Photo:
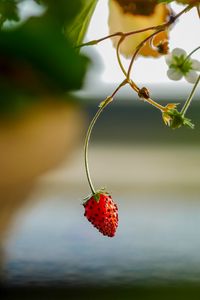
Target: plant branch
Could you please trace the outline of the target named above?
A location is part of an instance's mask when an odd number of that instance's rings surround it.
[[[197,5],[196,8],[197,8],[197,12],[200,19],[200,5]]]
[[[181,116],[182,114],[183,118],[187,110],[190,105],[192,100],[197,87],[200,81],[200,75],[199,75],[196,81],[196,83],[195,83],[191,92],[182,109],[181,112]]]
[[[77,46],[76,47],[76,48],[80,48],[86,46],[95,45],[105,40],[109,39],[113,37],[126,37],[130,35],[132,35],[143,32],[151,30],[153,30],[157,27],[155,26],[150,26],[152,27],[148,27],[143,29],[127,32],[123,33],[125,32],[117,32],[106,36],[99,39],[93,40],[90,41]]]
[[[134,54],[133,55],[128,69],[127,76],[128,80],[130,77],[131,69],[137,55],[140,51],[144,45],[147,41],[152,39],[155,35],[163,31],[164,31],[173,23],[183,14],[190,10],[194,5],[188,5],[188,6],[181,11],[181,12],[174,16],[167,22],[161,25],[155,26],[154,28],[155,32],[150,35],[145,39],[138,45]]]
[[[131,59],[127,73],[127,79],[131,78],[130,77],[130,75],[132,67],[137,55],[140,51],[144,45],[148,40],[152,39],[152,37],[161,32],[165,30],[164,29],[160,29],[162,30],[159,30],[153,33],[145,39],[137,46],[136,50],[133,55]]]
[[[199,46],[196,48],[187,55],[182,64],[183,66],[184,64],[192,54],[196,52],[196,51],[200,49],[200,46]]]
[[[127,73],[121,61],[119,50],[120,50],[120,46],[124,39],[124,36],[122,36],[119,41],[116,48],[116,52],[118,63],[122,71],[126,78],[127,78]]]
[[[180,16],[188,11],[196,5],[194,4],[190,4],[179,13],[171,18],[170,20],[160,25],[154,26],[149,27],[141,29],[128,32],[117,32],[106,36],[101,38],[84,43],[80,45],[76,46],[76,48],[82,48],[80,47],[95,45],[105,40],[110,39],[110,38],[119,36],[120,37],[125,37],[136,34],[151,30],[154,30],[165,29],[175,22]],[[198,7],[197,8],[198,10]]]
[[[127,82],[127,80],[124,80],[115,90],[110,97],[107,97],[106,100],[105,100],[101,102],[98,110],[92,120],[88,128],[86,135],[84,146],[84,157],[85,169],[87,178],[91,191],[94,196],[95,193],[95,189],[91,179],[89,168],[88,157],[88,148],[91,134],[94,126],[97,120],[104,109],[111,101],[112,103],[113,98],[122,86],[124,86]]]

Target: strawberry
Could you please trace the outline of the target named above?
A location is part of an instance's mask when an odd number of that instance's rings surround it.
[[[118,226],[118,210],[117,206],[114,202],[109,194],[100,191],[91,196],[84,202],[85,212],[84,216],[93,224],[93,226],[97,228],[102,234],[107,236],[112,237],[115,235],[116,230]]]

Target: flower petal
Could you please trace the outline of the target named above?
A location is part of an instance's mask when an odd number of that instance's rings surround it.
[[[199,61],[195,59],[190,60],[192,61],[192,66],[193,70],[200,71],[200,61]]]
[[[186,51],[180,48],[175,48],[174,50],[173,48],[172,55],[174,56],[178,56],[178,57],[182,55],[185,56],[187,55]]]
[[[171,68],[169,68],[167,72],[167,77],[168,75],[169,79],[177,81],[180,80],[183,76],[181,72],[175,69]]]
[[[192,69],[189,73],[184,76],[186,80],[190,83],[194,84],[196,81],[198,77],[198,75],[196,71],[193,70]]]

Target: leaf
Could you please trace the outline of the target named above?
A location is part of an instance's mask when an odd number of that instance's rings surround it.
[[[90,21],[94,11],[97,4],[98,0],[82,0],[81,3],[81,9],[79,13],[73,21],[69,26],[66,26],[65,31],[66,36],[69,37],[75,47],[81,44],[84,38],[86,32],[88,28],[89,24]]]
[[[15,0],[0,0],[0,15],[2,20],[4,21],[8,20],[13,21],[18,21],[19,19],[17,4],[17,1]]]
[[[68,91],[78,89],[81,87],[86,70],[88,59],[78,54],[69,42],[64,36],[58,23],[47,17],[41,17],[39,18],[32,18],[22,25],[14,30],[0,32],[0,88],[1,92],[0,107],[0,111],[12,110],[12,105],[21,107],[22,103],[33,101],[42,93],[50,93],[62,94]]]
[[[80,13],[81,9],[82,0],[71,1],[63,0],[56,1],[54,0],[35,0],[37,3],[46,7],[47,7],[46,15],[47,15],[52,18],[53,18],[58,22],[64,26],[64,24],[67,24],[73,22],[73,21],[79,13]]]
[[[86,69],[86,58],[78,55],[60,33],[60,27],[56,28],[56,25],[46,20],[38,20],[35,18],[31,18],[25,25],[14,31],[4,32],[0,33],[0,51],[19,59],[28,60],[43,72],[47,72],[50,77],[64,90],[69,90],[76,89],[81,87],[82,79]]]

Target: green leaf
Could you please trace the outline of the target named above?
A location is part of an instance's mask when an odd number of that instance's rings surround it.
[[[78,54],[67,39],[62,34],[60,25],[52,19],[47,17],[40,18],[31,18],[24,24],[14,30],[0,32],[0,89],[1,93],[0,104],[0,112],[13,110],[13,105],[20,108],[26,102],[30,102],[40,98],[40,94],[62,94],[68,91],[78,89],[81,87],[86,70],[88,59]]]
[[[2,21],[10,20],[11,21],[18,21],[19,19],[17,4],[17,1],[15,0],[0,0],[0,16]]]
[[[98,0],[82,0],[81,3],[81,9],[79,13],[73,21],[69,26],[66,26],[65,31],[66,36],[70,38],[75,47],[81,44],[84,38],[86,32],[88,28],[89,24],[90,21],[94,11],[97,4]]]
[[[47,15],[52,18],[53,18],[59,23],[63,25],[63,26],[73,22],[73,21],[79,13],[80,13],[82,4],[82,0],[69,1],[67,0],[61,0],[57,1],[53,0],[35,0],[37,3],[47,7],[46,15]]]
[[[56,28],[56,25],[46,20],[37,20],[37,18],[31,18],[25,25],[14,31],[2,32],[0,34],[0,52],[20,60],[28,61],[42,72],[47,73],[57,85],[65,91],[80,88],[82,83],[83,76],[86,69],[86,58],[78,55],[60,33],[60,27]]]

